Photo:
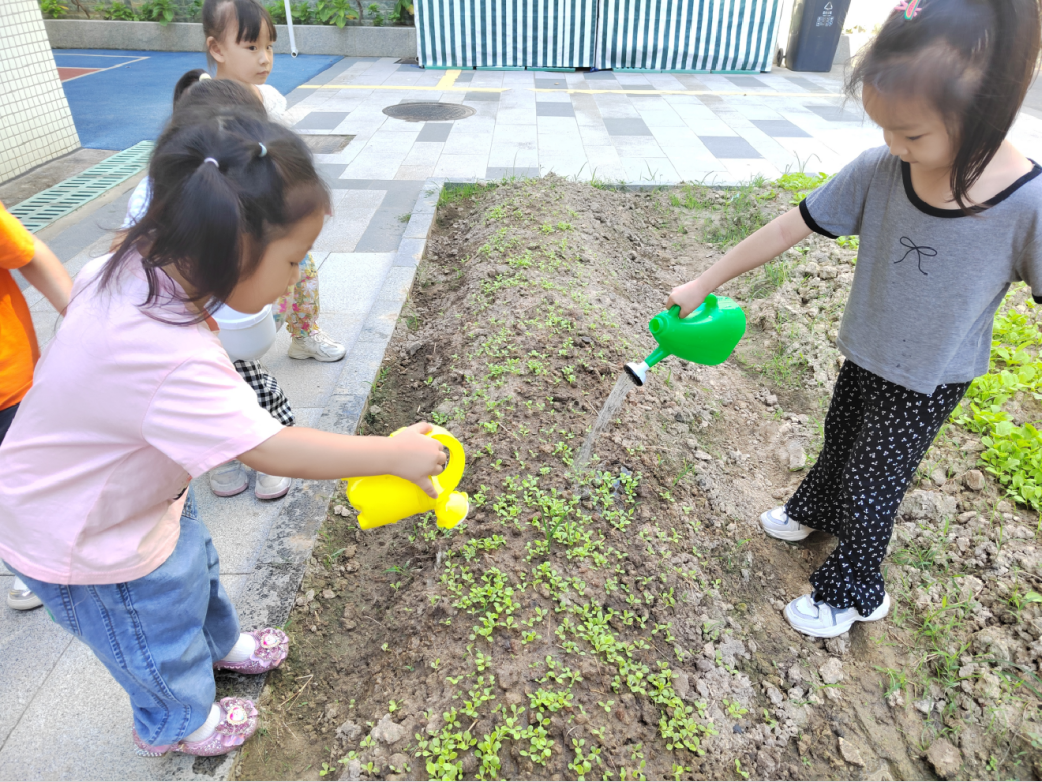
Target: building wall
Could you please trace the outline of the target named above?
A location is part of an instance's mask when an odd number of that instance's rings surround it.
[[[42,16],[37,0],[0,0],[0,182],[5,181],[49,160],[79,148],[80,143],[63,89],[61,85]]]

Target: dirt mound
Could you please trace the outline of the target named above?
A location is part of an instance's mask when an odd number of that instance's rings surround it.
[[[903,505],[886,577],[896,605],[891,618],[824,643],[790,630],[779,609],[809,588],[807,578],[832,547],[820,533],[795,546],[764,538],[758,514],[789,496],[820,445],[821,425],[840,360],[834,342],[856,251],[815,237],[760,272],[723,288],[746,307],[751,329],[733,359],[712,369],[667,359],[630,395],[595,449],[591,472],[577,476],[571,463],[625,362],[642,359],[654,346],[645,326],[672,287],[700,273],[731,243],[788,206],[792,193],[763,187],[721,192],[696,187],[631,194],[548,178],[447,194],[409,305],[396,330],[365,420],[367,433],[385,434],[425,416],[453,431],[468,450],[462,489],[471,493],[472,515],[454,531],[439,530],[428,516],[362,534],[343,496],[335,500],[291,620],[292,655],[265,698],[267,730],[245,753],[240,775],[250,778],[434,779],[909,778],[1037,774],[1042,615],[1025,596],[1041,577],[1036,529],[997,499],[996,489],[973,469],[977,437],[947,429],[924,462],[923,479]]]

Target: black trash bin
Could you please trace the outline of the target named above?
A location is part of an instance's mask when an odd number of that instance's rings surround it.
[[[850,0],[796,0],[793,12],[785,60],[786,67],[792,71],[821,72],[831,71]]]

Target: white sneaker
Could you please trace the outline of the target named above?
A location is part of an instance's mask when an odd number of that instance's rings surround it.
[[[258,471],[256,474],[255,494],[258,499],[274,499],[279,498],[287,494],[292,484],[292,479],[288,477],[271,476]]]
[[[246,490],[248,486],[248,480],[245,467],[238,460],[232,460],[212,469],[209,474],[210,487],[214,495],[221,497],[227,497],[234,496]]]
[[[345,346],[335,341],[321,329],[317,328],[303,337],[292,339],[288,352],[289,357],[295,359],[306,359],[313,358],[321,362],[334,362],[343,359],[346,354]]]
[[[10,608],[23,611],[33,609],[42,605],[42,601],[36,594],[32,592],[20,578],[16,576],[7,596],[7,603]]]
[[[783,505],[763,513],[760,518],[761,526],[767,535],[785,541],[797,541],[805,539],[815,530],[794,520],[789,518]]]
[[[861,615],[856,608],[837,609],[826,603],[815,601],[813,594],[805,595],[790,602],[784,609],[784,616],[793,628],[806,635],[819,638],[833,638],[849,630],[855,622],[879,621],[888,614],[891,603],[889,595],[885,592],[882,604],[868,616]]]

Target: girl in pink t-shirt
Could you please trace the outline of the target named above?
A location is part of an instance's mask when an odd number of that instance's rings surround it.
[[[215,704],[214,667],[259,674],[280,664],[287,654],[288,638],[275,628],[240,634],[237,614],[219,581],[219,559],[189,491],[189,479],[233,458],[265,473],[311,479],[333,479],[348,475],[396,474],[434,493],[429,477],[442,471],[447,457],[424,423],[393,439],[343,436],[300,427],[285,427],[258,406],[253,391],[240,379],[215,334],[209,311],[220,301],[243,313],[257,313],[297,279],[301,262],[320,231],[331,202],[304,143],[288,129],[232,107],[174,119],[157,144],[150,167],[155,195],[144,218],[132,227],[115,253],[87,265],[77,279],[65,322],[36,368],[35,380],[0,450],[0,558],[41,598],[57,622],[87,643],[129,695],[134,715],[134,740],[143,754],[219,755],[239,745],[257,729],[257,711],[250,700],[228,697]]]

